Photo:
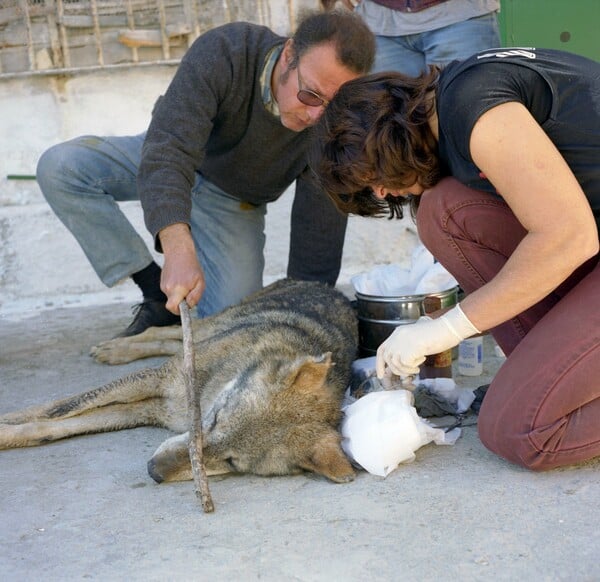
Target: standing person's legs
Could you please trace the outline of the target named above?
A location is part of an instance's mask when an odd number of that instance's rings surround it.
[[[154,260],[145,243],[119,208],[117,201],[137,200],[136,178],[144,135],[125,137],[107,137],[83,136],[52,147],[41,156],[37,168],[37,179],[44,196],[57,216],[75,237],[99,277],[105,285],[112,286],[121,280],[147,267]]]
[[[488,448],[511,461],[533,469],[547,469],[588,459],[600,454],[600,385],[597,380],[600,375],[600,314],[596,302],[600,279],[600,268],[597,257],[585,264],[548,297],[512,320],[491,331],[509,357],[490,385],[481,409],[478,423],[481,439]],[[467,293],[474,291],[492,278],[502,267],[525,233],[507,205],[497,197],[470,189],[448,177],[422,196],[417,218],[420,237],[433,255],[453,274]]]
[[[427,70],[429,64],[445,65],[454,60],[462,60],[481,50],[500,47],[501,43],[498,21],[496,13],[491,13],[437,29],[420,33],[401,36],[376,36],[376,54],[372,72],[388,71],[393,70],[409,76],[415,77]]]
[[[497,17],[496,13],[490,13],[482,16],[473,18],[421,34],[418,45],[425,56],[426,64],[434,64],[443,66],[455,60],[463,60],[480,51],[500,47],[501,42]]]
[[[419,35],[410,35],[393,37],[376,36],[376,53],[374,62],[371,72],[392,71],[396,71],[408,76],[415,77],[421,74],[425,69],[425,57],[419,49],[415,47],[413,41]]]
[[[192,234],[199,260],[206,278],[206,289],[197,307],[198,317],[206,317],[238,302],[250,294],[262,288],[263,281],[266,205],[254,206],[232,197],[201,176],[198,176],[193,190],[192,203]]]

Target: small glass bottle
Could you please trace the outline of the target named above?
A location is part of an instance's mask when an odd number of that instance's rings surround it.
[[[482,336],[477,336],[461,341],[458,347],[458,370],[461,375],[470,376],[477,376],[482,374],[483,368],[483,340]]]
[[[421,379],[438,378],[453,378],[452,367],[452,349],[449,349],[437,354],[428,355],[423,363],[420,367],[419,375]],[[442,308],[441,298],[434,296],[427,296],[423,301],[423,310],[426,315],[430,314]]]

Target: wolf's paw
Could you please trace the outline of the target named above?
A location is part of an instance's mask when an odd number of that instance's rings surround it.
[[[90,354],[97,362],[106,364],[115,365],[128,363],[137,358],[131,356],[129,349],[129,338],[115,338],[100,343],[90,349]]]

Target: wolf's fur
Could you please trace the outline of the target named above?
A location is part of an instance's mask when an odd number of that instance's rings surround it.
[[[337,483],[353,480],[354,473],[340,446],[340,437],[337,428],[340,417],[340,404],[357,346],[357,321],[349,301],[340,293],[322,284],[284,280],[273,284],[242,303],[210,318],[194,321],[195,362],[203,416],[204,459],[209,474],[235,471],[266,475],[292,474],[304,469],[321,474]],[[44,405],[0,416],[0,449],[38,445],[76,435],[151,425],[165,427],[181,434],[166,441],[158,448],[148,464],[150,474],[157,482],[192,479],[187,444],[188,416],[181,355],[176,355],[157,368],[147,368],[88,392]],[[181,328],[152,328],[137,336],[111,340],[93,349],[95,358],[110,363],[120,363],[154,355],[170,355],[181,348]]]

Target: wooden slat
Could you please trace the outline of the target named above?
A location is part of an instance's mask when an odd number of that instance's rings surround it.
[[[144,64],[152,60],[160,61],[160,52],[164,61],[172,61],[180,57],[183,53],[203,31],[233,19],[246,20],[271,25],[276,11],[288,10],[290,30],[296,29],[297,10],[318,0],[79,0],[75,2],[60,0],[0,0],[0,68],[0,76],[36,73],[51,74],[53,70],[59,71],[88,70],[120,63]],[[47,52],[51,57],[51,63],[46,62],[43,66],[52,68],[38,71],[38,59],[41,52]],[[139,47],[149,47],[139,54]]]
[[[127,14],[128,30],[135,30],[135,21],[133,11],[133,6],[131,0],[127,0],[126,4]],[[139,61],[139,57],[138,53],[137,46],[131,46],[132,59],[135,64]]]
[[[129,47],[161,47],[163,44],[163,32],[159,29],[146,30],[139,29],[134,30],[120,30],[118,38],[119,42]],[[169,40],[175,37],[188,35],[192,32],[190,26],[184,23],[175,25],[167,26],[166,35],[167,39]]]
[[[90,0],[92,12],[95,44],[96,46],[97,61],[99,65],[104,65],[104,60],[100,27],[98,19],[98,15],[97,4],[96,0]]]
[[[93,28],[94,24],[94,19],[92,15],[74,15],[64,14],[62,18],[62,23],[69,28]],[[98,21],[101,27],[105,28],[112,27],[122,27],[128,25],[127,14],[122,12],[121,14],[103,15],[98,14]]]
[[[57,0],[58,24],[59,28],[61,45],[64,63],[64,67],[71,67],[70,48],[66,28],[64,24],[64,9],[63,0]]]
[[[157,0],[157,3],[159,15],[160,28],[161,42],[163,53],[163,58],[168,59],[170,58],[169,40],[166,34],[166,14],[164,0]]]
[[[47,15],[48,32],[50,41],[50,45],[52,52],[52,62],[54,67],[60,68],[64,67],[64,63],[60,44],[59,33],[57,22],[57,7],[55,4],[54,0],[46,0],[48,7],[52,7],[52,12]]]
[[[200,30],[197,9],[196,0],[183,0],[184,14],[186,22],[191,23],[191,28],[190,32],[187,37],[189,47],[193,42],[200,34]]]
[[[31,32],[31,22],[28,11],[28,7],[27,0],[20,0],[20,7],[22,11],[24,24],[26,28],[27,38],[27,42],[29,65],[29,70],[35,70],[35,55],[33,49],[33,40]]]

